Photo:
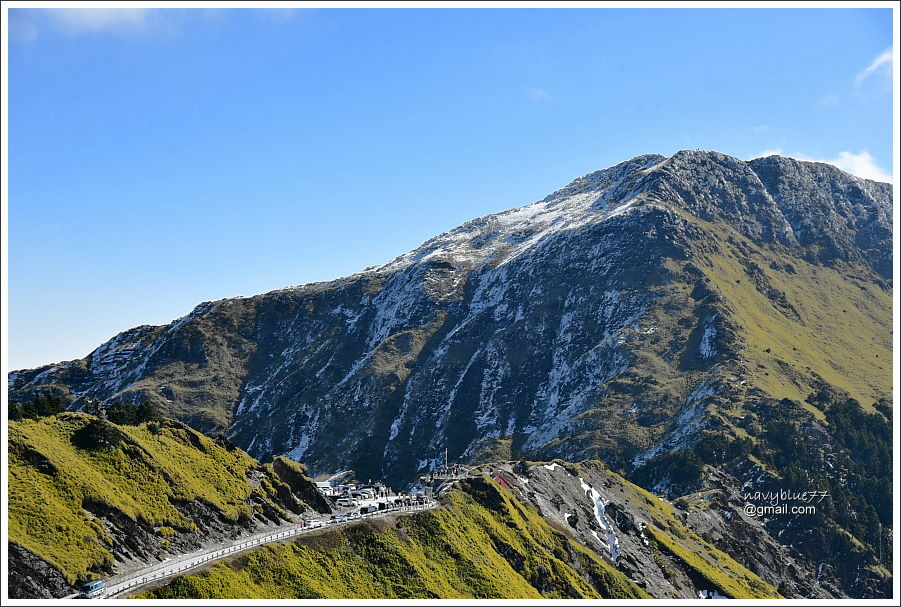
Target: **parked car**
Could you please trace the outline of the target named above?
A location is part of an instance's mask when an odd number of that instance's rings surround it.
[[[341,514],[335,514],[330,517],[332,521],[337,522],[343,522],[347,520],[347,515]]]
[[[353,507],[359,505],[359,501],[353,498],[339,498],[336,502],[337,505],[343,507]]]
[[[360,508],[360,514],[363,515],[378,511],[378,507],[373,505],[367,505],[369,506],[364,506]]]

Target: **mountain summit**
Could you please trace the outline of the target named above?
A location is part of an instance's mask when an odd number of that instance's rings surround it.
[[[83,359],[9,374],[9,392],[13,400],[51,389],[81,406],[85,399],[151,401],[162,410],[205,431],[222,431],[253,455],[289,454],[319,472],[351,467],[363,473],[407,481],[431,467],[446,447],[453,458],[474,458],[482,451],[575,459],[598,456],[627,467],[695,440],[703,428],[750,423],[743,405],[750,394],[799,400],[826,383],[868,404],[890,393],[891,186],[857,178],[831,166],[775,156],[747,162],[715,152],[681,151],[670,157],[648,154],[582,177],[534,204],[470,221],[385,264],[336,281],[292,287],[257,296],[208,302],[167,326],[143,326],[121,333]]]

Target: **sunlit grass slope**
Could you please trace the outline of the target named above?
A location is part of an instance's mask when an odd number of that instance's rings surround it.
[[[462,491],[452,491],[444,508],[382,521],[377,520],[327,532],[286,545],[266,547],[227,564],[221,564],[201,574],[178,577],[164,587],[142,596],[156,598],[638,598],[649,596],[608,563],[549,524],[534,511],[488,479],[474,479],[464,483]]]
[[[82,413],[64,413],[53,417],[9,423],[9,540],[20,545],[59,568],[70,581],[91,576],[88,570],[112,562],[113,556],[107,548],[112,541],[94,513],[112,509],[131,519],[155,527],[162,536],[197,530],[195,524],[173,504],[196,499],[231,521],[248,518],[253,514],[248,471],[256,467],[264,478],[256,492],[262,500],[271,501],[281,481],[240,449],[228,449],[178,422],[168,421],[138,426],[116,426]],[[91,423],[105,424],[119,440],[117,445],[103,448],[78,447],[77,434]]]
[[[892,394],[892,293],[875,274],[859,265],[838,265],[834,268],[809,263],[793,255],[783,254],[775,247],[764,250],[723,223],[709,223],[686,215],[690,221],[703,225],[704,230],[718,237],[718,252],[711,252],[709,248],[700,254],[699,266],[716,290],[731,306],[731,319],[739,325],[746,349],[742,354],[751,366],[750,382],[775,397],[803,401],[813,390],[810,384],[815,374],[833,386],[842,389],[870,410],[873,401]],[[784,299],[773,301],[782,294]]]

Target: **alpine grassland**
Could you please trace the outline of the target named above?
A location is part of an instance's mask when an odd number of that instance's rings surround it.
[[[176,505],[194,501],[204,504],[227,521],[247,520],[254,515],[253,501],[267,503],[276,511],[284,513],[284,507],[277,502],[276,493],[283,482],[267,468],[240,450],[226,447],[178,422],[166,420],[134,426],[120,426],[83,413],[67,412],[36,420],[9,421],[9,539],[58,568],[71,583],[96,576],[96,570],[114,562],[110,547],[113,542],[100,520],[107,513],[114,512],[130,520],[156,529],[161,542],[168,542],[176,533],[197,531],[197,525]],[[255,470],[261,478],[259,488],[253,490],[247,478]]]

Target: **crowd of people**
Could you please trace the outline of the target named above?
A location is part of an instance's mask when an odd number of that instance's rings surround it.
[[[441,466],[436,469],[433,469],[430,474],[430,481],[434,481],[435,478],[456,478],[466,475],[466,468],[460,464],[455,463],[445,466]]]

